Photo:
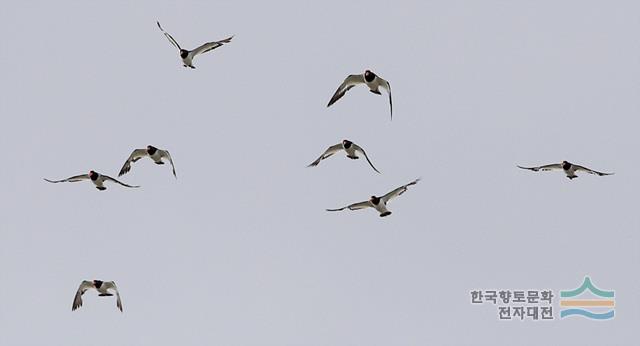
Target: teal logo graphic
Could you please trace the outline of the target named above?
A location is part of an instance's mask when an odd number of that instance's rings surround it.
[[[577,315],[586,318],[598,320],[605,320],[612,319],[615,314],[615,291],[610,291],[602,290],[596,287],[588,276],[586,276],[581,286],[573,290],[565,291],[560,291],[560,298],[561,296],[560,306],[562,309],[560,313],[561,318]],[[597,297],[595,298],[584,298],[584,295]],[[590,294],[584,293],[588,290]]]

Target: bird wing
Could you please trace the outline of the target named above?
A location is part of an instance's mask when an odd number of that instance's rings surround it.
[[[392,121],[393,111],[392,103],[391,88],[389,82],[379,77],[377,77],[381,80],[381,84],[380,86],[386,90],[389,96],[390,111],[391,115],[391,119]]]
[[[93,287],[93,282],[84,280],[80,285],[75,295],[72,306],[72,311],[74,311],[80,307],[81,307],[83,303],[82,300],[82,296],[88,289]]]
[[[356,150],[360,151],[365,157],[365,158],[372,168],[378,173],[380,173],[374,166],[368,157],[366,153],[363,148],[355,144],[354,145]]]
[[[340,143],[329,147],[324,153],[313,162],[306,167],[316,166],[323,160],[331,156],[342,149],[342,144]]]
[[[141,186],[134,186],[126,184],[113,178],[106,175],[102,175],[103,179],[106,181],[111,181],[119,184],[126,187],[133,188],[138,188]]]
[[[232,36],[225,39],[218,41],[209,42],[202,45],[196,48],[192,51],[194,57],[201,54],[208,52],[221,46],[226,43],[232,42],[231,41],[234,36]]]
[[[372,207],[372,204],[368,201],[364,201],[362,202],[354,203],[350,205],[341,208],[335,209],[326,209],[326,211],[341,211],[348,208],[350,210],[356,210],[363,209],[368,207]]]
[[[590,174],[598,175],[599,176],[612,175],[615,173],[606,173],[600,172],[587,168],[583,166],[578,165],[574,165],[576,171],[582,171],[586,172]]]
[[[408,186],[414,185],[418,183],[420,180],[420,178],[417,179],[407,184],[397,188],[388,193],[381,197],[381,200],[385,203],[386,203],[390,200],[401,195],[406,191],[407,191]]]
[[[51,183],[70,182],[76,182],[89,179],[89,175],[87,174],[81,174],[83,175],[78,175],[70,177],[66,179],[58,180],[51,180],[44,178],[44,180]]]
[[[146,149],[135,149],[131,154],[124,164],[120,171],[118,175],[119,177],[129,172],[131,168],[131,163],[136,161],[143,157],[148,156]]]
[[[357,75],[349,75],[344,81],[338,88],[330,100],[327,106],[328,107],[344,96],[348,90],[359,84],[365,83],[364,76],[361,74]]]
[[[116,295],[116,304],[118,309],[122,312],[123,310],[120,294],[114,281],[110,281],[108,282],[104,282],[103,284],[107,290],[112,290]]]
[[[534,167],[526,167],[520,166],[518,165],[517,167],[522,169],[531,170],[536,172],[541,171],[550,171],[556,169],[562,169],[562,165],[560,164],[548,164],[550,165],[546,165]]]
[[[174,177],[177,179],[177,177],[174,164],[171,156],[169,152],[165,150],[160,150],[160,154],[161,158],[167,158],[171,164]]]
[[[159,28],[164,34],[171,43],[172,43],[180,52],[181,48],[175,39],[168,33],[164,31],[159,22],[158,20],[157,23],[157,24]]]

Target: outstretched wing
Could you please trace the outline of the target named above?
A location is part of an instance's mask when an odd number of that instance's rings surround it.
[[[326,211],[341,211],[345,209],[353,210],[357,210],[362,209],[369,207],[373,207],[371,203],[368,201],[362,201],[364,202],[360,202],[349,205],[341,208],[335,209],[326,209]]]
[[[192,51],[194,57],[201,54],[208,52],[221,46],[226,43],[232,42],[231,41],[234,36],[232,36],[225,39],[218,41],[209,42],[202,45],[196,48]]]
[[[381,197],[381,200],[385,203],[386,203],[390,200],[401,195],[405,192],[406,192],[409,186],[417,184],[420,180],[419,178],[407,184],[397,188],[388,193]]]
[[[103,284],[107,290],[110,290],[114,292],[116,296],[116,304],[118,309],[123,313],[123,309],[120,295],[116,285],[114,281],[110,281],[108,282],[104,282]]]
[[[51,180],[44,178],[44,180],[51,183],[70,182],[76,182],[89,179],[89,178],[88,174],[82,174],[84,175],[79,175],[70,177],[66,179],[58,180]]]
[[[576,171],[582,171],[586,172],[590,174],[598,175],[599,176],[612,175],[615,173],[606,173],[600,172],[587,168],[583,166],[578,165],[574,165]]]
[[[308,167],[317,166],[320,162],[321,161],[331,156],[337,152],[343,149],[341,143],[337,144],[329,147],[324,153],[313,162],[306,167]]]
[[[549,171],[557,169],[562,169],[562,165],[560,164],[548,164],[550,165],[546,165],[534,167],[526,167],[520,166],[518,165],[517,167],[522,169],[531,170],[536,172],[541,171]]]
[[[175,39],[168,33],[164,31],[159,22],[158,20],[157,23],[157,24],[159,28],[164,34],[171,43],[172,43],[180,52],[181,48]]]
[[[177,177],[174,164],[171,156],[169,152],[165,150],[160,150],[160,154],[161,158],[165,158],[168,159],[172,167],[173,174],[176,179],[177,179]]]
[[[141,186],[134,186],[126,184],[115,179],[106,175],[102,175],[102,176],[105,181],[111,181],[119,184],[126,187],[133,188],[138,188]]]
[[[380,173],[375,167],[370,160],[367,155],[363,148],[355,144],[352,145],[354,145],[356,150],[360,151],[365,157],[365,158],[372,168],[378,173]]]
[[[119,177],[129,172],[131,168],[131,163],[136,161],[143,157],[148,156],[147,150],[143,149],[135,149],[131,154],[124,164],[120,171],[118,175]]]
[[[91,281],[87,281],[85,280],[80,284],[78,289],[75,295],[72,306],[72,311],[74,311],[80,307],[83,305],[82,296],[89,288],[93,288],[93,284]]]
[[[344,96],[348,90],[359,84],[365,83],[364,76],[361,74],[357,75],[349,75],[344,81],[338,88],[330,100],[327,106],[328,107]]]
[[[392,121],[393,111],[392,103],[391,88],[389,82],[379,77],[377,77],[381,80],[381,84],[380,86],[386,90],[389,96],[390,111],[391,115],[391,119]]]

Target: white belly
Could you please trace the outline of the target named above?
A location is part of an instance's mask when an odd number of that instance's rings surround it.
[[[100,187],[104,187],[104,179],[101,177],[97,177],[99,178],[94,181],[91,182],[93,182],[95,186]]]
[[[564,170],[566,175],[569,177],[578,177],[575,174],[575,167],[571,166],[568,170]]]
[[[188,54],[186,58],[182,59],[184,65],[188,66],[192,66],[192,58],[194,58],[190,55],[192,54]]]
[[[349,149],[345,149],[345,153],[346,152],[348,156],[356,157],[357,156],[356,153],[355,147],[352,145]]]
[[[155,155],[151,155],[150,158],[155,162],[162,162],[162,158],[159,152],[160,151],[155,151],[157,152],[153,154]]]
[[[388,208],[387,210],[386,205],[384,202],[380,201],[381,202],[377,204],[379,205],[375,205],[375,208],[380,214],[388,212]]]
[[[372,92],[373,91],[379,91],[380,81],[380,79],[376,77],[372,82],[366,82],[366,84]]]

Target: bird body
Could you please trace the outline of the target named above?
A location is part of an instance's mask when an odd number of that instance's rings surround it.
[[[96,290],[99,296],[103,297],[108,296],[112,296],[116,295],[116,306],[122,313],[123,309],[122,304],[119,292],[116,285],[114,281],[88,280],[84,280],[80,285],[74,297],[72,308],[72,312],[79,308],[83,305],[82,297],[86,291],[92,289]]]
[[[347,93],[346,92],[355,86],[361,84],[365,84],[373,94],[381,95],[380,88],[386,89],[389,96],[389,100],[391,119],[393,115],[392,99],[391,94],[391,88],[389,82],[378,76],[370,70],[366,70],[363,74],[349,75],[338,88],[327,105],[328,108]]]
[[[195,70],[195,67],[192,62],[194,58],[198,55],[208,52],[221,46],[226,43],[231,42],[233,36],[227,38],[219,41],[208,42],[192,50],[188,50],[181,48],[177,41],[168,33],[164,31],[158,20],[156,24],[173,46],[174,45],[178,50],[184,67],[189,67]]]
[[[363,148],[352,142],[346,139],[341,142],[341,143],[331,146],[319,157],[315,161],[308,165],[308,167],[316,166],[323,160],[333,155],[343,149],[346,153],[348,158],[353,159],[359,159],[358,152],[362,153],[369,164],[377,173],[380,173],[371,162]]]
[[[358,210],[368,208],[372,208],[379,212],[379,217],[384,217],[388,216],[393,213],[387,209],[387,203],[392,199],[401,195],[407,191],[408,187],[417,184],[421,179],[417,179],[405,185],[399,187],[380,197],[375,196],[371,196],[369,200],[352,204],[341,208],[333,209],[327,209],[327,211],[341,211],[346,209],[353,210]]]
[[[381,198],[373,198],[376,196],[372,196],[370,200],[370,202],[373,206],[374,209],[379,212],[379,216],[381,217],[385,217],[386,216],[391,215],[392,212],[387,209],[386,202]]]
[[[98,190],[102,191],[106,190],[105,182],[114,182],[126,187],[133,188],[138,188],[141,186],[134,186],[126,184],[120,181],[92,170],[87,174],[73,176],[66,179],[58,180],[50,180],[45,178],[44,180],[51,183],[70,182],[77,182],[85,180],[90,180],[95,186]]]
[[[174,164],[170,153],[166,150],[159,149],[153,146],[149,145],[144,149],[137,149],[133,150],[129,157],[125,162],[120,171],[118,175],[119,177],[129,172],[131,168],[131,164],[138,161],[140,159],[145,157],[149,157],[155,164],[162,165],[166,162],[162,161],[165,159],[168,160],[172,167],[173,176],[177,178]]]
[[[593,170],[589,168],[579,165],[573,164],[565,160],[561,163],[557,164],[551,164],[540,166],[530,167],[516,166],[519,168],[536,172],[541,171],[545,171],[560,170],[564,171],[565,175],[571,180],[578,177],[575,173],[581,171],[591,174],[601,176],[611,175],[615,173],[605,173]]]

